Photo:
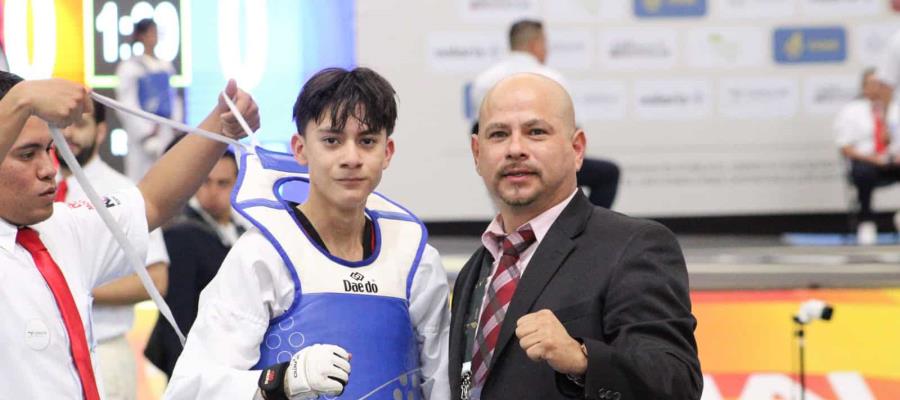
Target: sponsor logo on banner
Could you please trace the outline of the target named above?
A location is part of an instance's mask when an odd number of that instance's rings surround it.
[[[630,15],[630,8],[628,2],[623,0],[610,1],[562,0],[543,0],[543,14],[548,21],[569,22],[592,22],[598,20],[621,20]]]
[[[458,0],[461,7],[462,17],[467,20],[488,21],[492,21],[506,23],[514,19],[530,16],[534,17],[539,15],[539,7],[538,0]]]
[[[452,73],[477,73],[506,56],[507,52],[507,47],[504,41],[504,34],[499,32],[436,32],[430,33],[427,39],[427,50],[428,64],[433,71]]]
[[[796,8],[795,0],[718,0],[714,9],[718,15],[724,18],[745,19],[772,18],[781,18],[790,17],[794,15]]]
[[[477,111],[475,108],[473,96],[473,82],[469,81],[463,85],[462,90],[463,116],[464,114],[465,119],[470,121],[474,119],[477,115]]]
[[[803,101],[805,113],[822,115],[827,114],[833,114],[837,112],[845,105],[856,97],[859,92],[859,76],[852,74],[846,75],[812,76],[805,78],[803,82]]]
[[[730,78],[720,80],[719,91],[719,113],[725,117],[736,118],[779,118],[790,117],[796,114],[799,95],[798,83],[794,79],[780,78]]]
[[[636,16],[641,18],[670,17],[700,17],[706,15],[707,7],[706,0],[634,0],[634,11]]]
[[[854,30],[853,41],[853,47],[857,58],[862,65],[873,66],[879,64],[889,40],[895,32],[900,32],[900,23],[886,23],[882,24],[872,24],[858,25]]]
[[[883,0],[800,0],[800,10],[803,15],[813,17],[824,17],[867,16],[876,15],[881,13]]]
[[[773,54],[776,62],[782,64],[813,63],[836,63],[846,61],[847,53],[846,33],[843,27],[813,27],[811,28],[780,28],[775,31],[773,37]]]
[[[548,64],[554,68],[559,68],[577,70],[590,68],[593,60],[593,36],[589,29],[567,30],[560,29],[554,31],[548,35]]]
[[[612,69],[631,69],[635,68],[658,69],[665,69],[673,67],[675,63],[677,52],[676,40],[677,32],[671,29],[614,29],[605,31],[600,35],[599,44],[599,57],[603,66]]]
[[[766,62],[765,55],[767,47],[767,31],[761,28],[745,28],[699,28],[691,29],[687,35],[687,63],[693,67],[710,68],[733,67],[750,67],[761,66]]]
[[[581,123],[598,120],[615,120],[624,118],[626,110],[626,85],[620,81],[608,80],[584,80],[571,82],[571,93],[576,112],[577,119]]]
[[[656,80],[636,81],[634,85],[634,107],[636,114],[639,118],[650,120],[678,120],[697,119],[707,117],[711,114],[711,86],[709,80],[695,79],[678,79],[676,80]]]

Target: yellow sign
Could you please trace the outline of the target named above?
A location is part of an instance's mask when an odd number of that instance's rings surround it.
[[[694,312],[698,320],[697,337],[702,367],[706,382],[703,399],[756,399],[791,398],[798,393],[798,355],[793,316],[803,301],[815,298],[831,304],[835,309],[832,321],[815,321],[806,327],[807,399],[844,399],[848,400],[885,399],[900,399],[900,289],[871,289],[867,290],[815,290],[696,292],[692,294]]]
[[[4,49],[11,71],[29,79],[57,77],[80,82],[84,82],[84,55],[82,21],[82,3],[69,0],[4,0],[2,9]]]

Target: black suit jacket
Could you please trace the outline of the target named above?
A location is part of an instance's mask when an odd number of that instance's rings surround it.
[[[487,379],[482,392],[482,399],[535,399],[578,398],[601,399],[700,399],[702,379],[694,334],[696,321],[691,312],[688,277],[681,249],[672,233],[659,223],[632,218],[594,206],[579,192],[566,207],[540,243],[521,278],[502,325]],[[583,389],[552,369],[546,362],[532,362],[521,348],[515,335],[516,321],[522,316],[542,309],[550,309],[573,337],[582,339],[588,351],[588,368]],[[457,278],[453,294],[449,365],[450,380],[453,398],[460,399],[460,375],[465,349],[464,325],[465,315],[481,267],[489,268],[494,259],[482,246],[468,261]]]

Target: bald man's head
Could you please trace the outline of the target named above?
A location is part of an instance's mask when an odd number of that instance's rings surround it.
[[[491,112],[517,105],[524,106],[527,101],[532,107],[546,112],[548,117],[554,118],[561,128],[570,134],[574,134],[576,125],[572,99],[564,87],[554,80],[539,74],[527,73],[518,73],[501,80],[488,91],[479,109],[479,126],[484,127],[489,123]]]
[[[554,80],[536,74],[517,74],[498,82],[486,95],[479,112],[479,133],[472,137],[471,146],[477,170],[501,212],[506,226],[516,227],[570,196],[576,190],[576,174],[582,164],[586,142],[584,132],[576,128],[572,100],[563,87]]]

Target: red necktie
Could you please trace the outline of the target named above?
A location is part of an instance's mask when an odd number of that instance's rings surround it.
[[[54,202],[65,202],[66,197],[68,188],[67,180],[64,179],[58,184],[56,194],[55,192]]]
[[[37,267],[50,289],[56,302],[65,325],[70,344],[71,354],[80,379],[85,400],[100,400],[91,361],[91,358],[82,321],[64,276],[35,231],[28,227],[19,229],[16,239],[18,243],[30,253]]]
[[[880,109],[876,107],[873,111],[874,120],[875,124],[874,134],[875,144],[875,148],[876,154],[884,154],[887,148],[886,143],[887,143],[886,136],[886,132],[884,120],[883,113]]]
[[[486,380],[488,371],[505,315],[518,283],[521,276],[520,269],[516,264],[519,259],[520,253],[529,247],[536,239],[534,232],[529,227],[502,238],[501,244],[502,254],[496,270],[486,290],[485,304],[480,319],[475,339],[471,369],[473,373],[474,388],[481,388]],[[481,390],[474,391],[476,398]]]

